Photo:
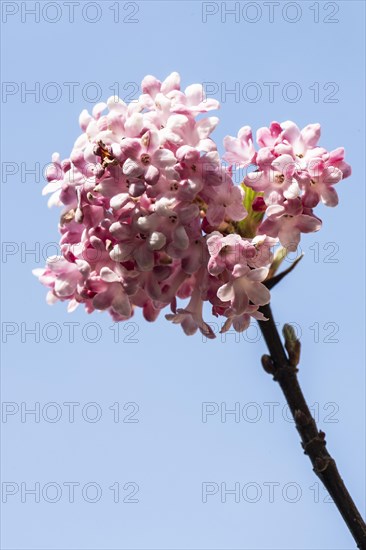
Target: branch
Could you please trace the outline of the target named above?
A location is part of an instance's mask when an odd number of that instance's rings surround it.
[[[276,284],[280,282],[283,278],[293,270],[301,260],[303,258],[304,254],[303,253],[290,265],[291,266],[279,274],[275,275],[271,275],[271,271],[270,269],[269,277],[264,283],[267,287],[269,289],[273,288]]]
[[[296,364],[298,364],[300,351],[300,344],[294,335],[293,329],[288,325],[284,326],[285,344],[288,354],[287,355],[275,325],[269,303],[259,309],[269,321],[258,321],[262,333],[271,356],[264,355],[262,359],[263,368],[269,373],[273,375],[273,379],[279,383],[290,409],[300,435],[302,447],[311,460],[315,474],[319,477],[337,507],[360,549],[366,550],[366,526],[340,475],[334,460],[326,448],[325,433],[319,430],[306,402],[298,381]]]

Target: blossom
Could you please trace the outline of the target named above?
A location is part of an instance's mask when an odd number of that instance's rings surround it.
[[[293,121],[286,121],[281,123],[272,122],[269,128],[260,128],[257,132],[257,142],[260,147],[255,156],[256,170],[247,174],[244,180],[246,185],[258,192],[263,192],[266,205],[283,203],[286,199],[295,199],[303,194],[303,204],[307,207],[314,207],[320,199],[325,205],[334,206],[337,202],[337,195],[331,185],[349,176],[351,172],[350,166],[344,161],[344,148],[338,148],[330,153],[318,144],[321,133],[320,124],[309,124],[301,130]],[[325,171],[323,175],[319,172],[320,168]]]
[[[173,112],[195,115],[201,113],[205,113],[211,110],[219,108],[219,102],[216,100],[211,98],[207,98],[202,85],[198,84],[194,84],[187,87],[184,92],[177,91],[174,95]]]
[[[217,275],[221,273],[226,269],[232,271],[236,265],[241,262],[245,263],[255,257],[256,253],[255,247],[249,240],[245,240],[237,234],[231,234],[224,237],[221,233],[216,231],[216,232],[211,233],[207,240],[207,245],[210,256],[207,268],[211,275]]]
[[[288,200],[283,204],[272,205],[268,207],[266,211],[267,217],[265,221],[259,226],[258,231],[263,233],[272,237],[278,237],[283,247],[287,248],[288,251],[295,251],[300,241],[301,233],[307,233],[317,231],[321,228],[322,223],[320,219],[315,216],[311,211],[307,212],[304,209],[300,198],[292,200]]]
[[[209,223],[213,226],[219,226],[223,220],[227,217],[235,221],[239,221],[245,218],[247,214],[243,204],[243,193],[241,189],[230,182],[224,182],[223,184],[212,189],[212,200],[208,206],[206,215]]]
[[[334,166],[325,167],[325,164],[322,159],[317,159],[318,162],[308,169],[309,175],[308,179],[303,184],[304,189],[303,202],[304,207],[313,208],[321,201],[327,206],[336,206],[338,203],[338,196],[336,191],[333,186],[334,185],[343,179],[342,171],[338,168]]]
[[[51,304],[58,300],[73,300],[71,309],[75,309],[75,300],[83,285],[88,278],[90,271],[90,267],[86,261],[76,259],[73,263],[60,256],[52,256],[48,258],[46,268],[33,270],[33,274],[39,278],[40,282],[51,289],[47,297],[47,301]]]
[[[217,294],[222,302],[230,302],[231,308],[234,314],[239,316],[245,313],[248,309],[250,300],[254,306],[266,305],[270,300],[270,293],[266,286],[262,283],[266,278],[268,274],[268,268],[263,267],[259,268],[251,269],[238,263],[233,270],[231,280],[220,287]]]
[[[257,160],[260,170],[258,171],[249,173],[244,180],[245,184],[258,192],[264,191],[264,201],[270,204],[282,202],[283,199],[294,199],[300,195],[300,188],[298,183],[294,176],[296,169],[296,165],[292,157],[288,154],[283,154],[276,158],[270,157],[268,158],[273,161],[268,165],[265,160]],[[267,149],[265,153],[267,156]]]
[[[225,322],[220,332],[225,333],[233,326],[237,332],[242,332],[246,330],[249,326],[252,318],[257,320],[264,321],[269,320],[258,310],[258,306],[250,305],[246,309],[244,313],[237,315],[232,312],[227,312],[228,318]]]
[[[181,326],[187,335],[200,331],[207,339],[215,336],[208,322],[204,319],[205,303],[211,304],[213,315],[222,320],[222,333],[232,328],[240,332],[247,329],[252,319],[265,320],[261,308],[270,301],[270,293],[266,285],[274,255],[274,249],[280,244],[290,250],[295,250],[303,233],[320,230],[322,223],[313,210],[320,202],[333,207],[339,202],[334,186],[352,173],[341,147],[329,152],[320,145],[320,124],[310,124],[301,129],[292,121],[274,122],[256,132],[258,150],[254,144],[251,127],[243,125],[235,136],[224,137],[225,154],[221,156],[212,134],[219,122],[218,117],[205,114],[219,107],[218,101],[206,97],[202,84],[192,84],[181,90],[180,75],[174,72],[162,81],[150,74],[142,80],[140,98],[129,104],[114,96],[94,106],[91,113],[84,109],[79,118],[81,130],[68,157],[63,160],[55,152],[45,174],[47,182],[42,194],[52,194],[47,205],[60,207],[60,256],[48,258],[45,269],[37,269],[33,272],[48,289],[47,303],[68,302],[68,312],[83,304],[87,312],[108,311],[115,321],[123,321],[132,317],[138,307],[147,321],[154,322],[164,308],[171,307],[166,319]],[[232,176],[234,167],[251,168],[241,185],[235,185]],[[184,306],[177,301],[188,300]]]
[[[251,127],[245,126],[239,130],[237,137],[227,136],[224,139],[224,145],[226,152],[222,158],[229,163],[238,167],[244,167],[250,165],[253,161],[255,157],[255,149],[253,143]]]
[[[181,324],[184,331],[187,335],[192,335],[199,329],[204,336],[211,339],[215,337],[212,329],[208,324],[204,322],[202,314],[203,305],[203,301],[197,288],[192,295],[189,303],[186,308],[182,309],[183,308],[177,309],[174,313],[165,315],[167,320],[171,321],[175,324]]]
[[[123,278],[107,267],[104,267],[100,272],[100,280],[105,283],[104,288],[93,297],[93,306],[97,309],[104,310],[110,308],[123,317],[128,318],[131,316],[131,305],[126,292],[123,287]]]

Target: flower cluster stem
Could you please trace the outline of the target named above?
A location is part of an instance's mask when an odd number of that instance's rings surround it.
[[[326,449],[325,433],[319,430],[307,404],[298,380],[296,364],[291,359],[291,354],[287,355],[276,327],[269,303],[259,309],[269,321],[258,321],[262,333],[270,354],[263,356],[262,363],[266,372],[273,375],[273,379],[278,382],[289,406],[301,439],[301,443],[305,453],[309,456],[315,473],[322,482],[342,516],[356,542],[359,549],[366,550],[366,526],[339,472],[335,461]],[[291,343],[288,339],[290,335],[285,331],[285,345],[288,352],[291,347]]]

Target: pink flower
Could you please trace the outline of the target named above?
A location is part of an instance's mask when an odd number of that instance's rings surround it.
[[[181,324],[184,331],[187,335],[192,335],[198,330],[209,339],[216,338],[212,329],[207,323],[205,323],[202,316],[203,302],[199,291],[195,290],[192,295],[189,303],[187,307],[183,309],[178,309],[174,312],[165,316],[167,320],[171,321],[175,324]]]
[[[260,147],[266,147],[273,148],[276,142],[282,131],[281,125],[277,122],[272,122],[269,128],[263,127],[257,130],[256,138],[257,142]]]
[[[246,309],[246,311],[240,315],[236,315],[231,311],[224,312],[228,317],[222,328],[220,332],[225,333],[233,326],[237,332],[242,332],[246,330],[249,326],[252,318],[258,320],[264,321],[268,319],[258,310],[258,306],[250,305]]]
[[[300,241],[301,233],[306,233],[318,231],[321,227],[322,223],[320,219],[310,213],[304,213],[300,197],[299,199],[289,200],[281,205],[271,205],[266,209],[267,218],[259,227],[258,232],[274,237],[278,237],[282,246],[289,251],[295,251]]]
[[[65,161],[55,152],[45,174],[47,181],[43,194],[51,193],[49,206],[60,205],[60,256],[48,258],[45,269],[37,269],[33,272],[48,289],[47,302],[67,301],[70,312],[82,303],[89,314],[96,310],[108,311],[116,322],[131,318],[136,308],[140,308],[146,320],[154,321],[166,306],[172,308],[165,318],[182,327],[187,335],[199,330],[210,339],[215,335],[203,316],[203,303],[210,302],[213,315],[224,320],[222,333],[232,326],[239,332],[246,329],[252,319],[265,320],[259,308],[270,301],[270,294],[264,283],[273,260],[273,250],[279,242],[290,250],[295,250],[302,234],[320,229],[321,223],[312,210],[320,201],[329,206],[335,206],[339,200],[333,186],[352,173],[341,147],[330,152],[319,145],[320,125],[311,124],[300,130],[294,122],[272,123],[269,128],[260,128],[257,133],[258,151],[254,146],[250,126],[242,126],[236,137],[226,136],[224,140],[225,154],[221,157],[212,135],[219,121],[217,117],[201,115],[219,107],[218,101],[206,97],[202,85],[194,84],[181,91],[179,73],[171,73],[164,81],[149,75],[142,80],[140,98],[128,104],[115,96],[97,104],[90,113],[84,109],[79,118],[81,132]],[[244,185],[235,186],[232,179],[233,166],[246,167],[253,163],[256,169],[245,176]],[[185,307],[179,307],[178,300],[190,300]]]
[[[256,254],[252,257],[248,257],[248,265],[251,267],[257,267],[267,266],[271,264],[273,260],[273,251],[275,247],[278,243],[278,239],[262,234],[263,235],[258,235],[251,240],[251,246],[253,246]]]
[[[343,175],[343,179],[344,179],[350,176],[352,171],[350,166],[344,159],[345,155],[345,151],[343,147],[340,147],[328,153],[327,152],[322,155],[322,159],[326,168],[333,166],[341,170]]]
[[[159,132],[161,143],[168,147],[173,144],[178,147],[190,147],[194,148],[199,152],[206,152],[215,151],[217,147],[214,141],[209,137],[219,123],[218,117],[207,117],[197,121],[187,115],[176,114],[170,116]]]
[[[294,176],[296,169],[296,164],[290,154],[284,154],[274,159],[266,147],[263,157],[258,154],[257,162],[262,169],[256,172],[252,172],[247,175],[244,180],[246,185],[258,192],[264,191],[264,199],[268,204],[279,203],[286,199],[294,199],[300,195],[300,187]]]
[[[224,236],[218,231],[211,233],[207,240],[207,245],[210,256],[210,259],[208,263],[208,270],[211,275],[217,276],[225,270],[229,270],[231,273],[236,264],[243,263],[253,260],[257,253],[255,246],[248,241],[243,239],[240,235],[234,234]]]
[[[173,104],[173,112],[184,114],[196,115],[201,113],[205,113],[211,110],[215,110],[219,108],[219,102],[216,100],[211,98],[207,98],[202,85],[198,84],[194,84],[187,87],[184,92],[175,92]]]
[[[201,154],[197,149],[189,146],[182,146],[176,152],[176,156],[178,161],[174,168],[178,175],[180,180],[174,182],[177,191],[180,191],[180,197],[183,199],[192,200],[203,190],[211,194],[211,187],[220,185],[227,177],[225,170],[221,165],[219,155],[216,151],[211,151],[205,154]]]
[[[142,91],[145,95],[150,97],[152,101],[155,100],[158,94],[161,93],[167,95],[171,92],[175,90],[180,90],[180,76],[177,72],[172,72],[162,83],[155,77],[151,75],[147,75],[143,80],[141,84]]]
[[[266,286],[262,284],[268,274],[268,269],[264,267],[254,269],[238,264],[234,268],[231,280],[220,287],[217,294],[222,302],[230,302],[231,310],[235,315],[239,316],[247,312],[249,305],[250,300],[254,306],[266,305],[270,300],[270,293]]]
[[[211,192],[211,200],[208,206],[207,213],[207,219],[210,225],[216,227],[220,225],[223,220],[227,217],[235,221],[240,221],[246,217],[247,213],[243,205],[243,192],[241,188],[236,186],[229,181],[226,181],[218,187],[213,188]]]
[[[136,261],[137,267],[142,271],[151,271],[154,265],[154,251],[162,249],[166,242],[166,238],[164,234],[157,231],[147,232],[138,232],[138,228],[134,229],[127,223],[114,222],[109,229],[111,234],[117,242],[113,247],[110,253],[110,258],[115,262],[122,263],[131,260]]]
[[[122,141],[121,151],[122,155],[125,148],[128,150],[128,158],[124,161],[122,170],[124,175],[130,178],[142,179],[148,185],[154,185],[159,179],[160,174],[174,165],[176,161],[174,154],[169,150],[161,147],[158,132],[149,130],[144,133],[140,139],[130,139],[128,145],[128,149]]]
[[[44,269],[35,269],[33,272],[43,284],[51,289],[51,293],[48,297],[48,300],[51,304],[58,300],[72,299],[87,279],[90,273],[90,266],[86,261],[80,260],[75,260],[75,262],[70,262],[61,256],[53,256],[47,259],[47,267]]]
[[[230,136],[226,136],[224,139],[224,145],[226,152],[222,158],[232,165],[239,167],[244,167],[249,165],[255,160],[255,151],[253,143],[251,127],[245,126],[239,130],[237,138]]]
[[[308,179],[304,184],[303,205],[308,208],[314,208],[318,204],[320,200],[327,206],[336,206],[338,203],[338,196],[336,191],[333,186],[344,178],[341,170],[334,166],[325,167],[325,163],[320,159],[313,159],[313,166],[309,167],[308,170],[309,175]]]
[[[132,311],[131,304],[123,286],[123,277],[122,277],[107,267],[104,267],[100,273],[100,280],[105,284],[101,287],[101,291],[95,295],[92,302],[95,309],[104,310],[111,308],[115,312],[122,317],[127,319],[131,317]]]
[[[281,124],[282,131],[279,136],[275,145],[275,150],[280,154],[288,153],[295,157],[301,158],[305,156],[308,151],[315,148],[320,138],[321,129],[319,124],[310,124],[305,127],[301,131],[295,123],[291,121],[287,121],[282,123]]]

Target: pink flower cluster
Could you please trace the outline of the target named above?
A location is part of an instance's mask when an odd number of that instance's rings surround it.
[[[213,331],[203,319],[203,302],[211,302],[213,315],[224,317],[222,332],[233,326],[238,332],[247,329],[251,318],[264,319],[258,308],[270,301],[270,294],[265,284],[273,258],[273,249],[279,242],[290,250],[295,250],[302,232],[318,231],[322,223],[312,212],[319,200],[332,207],[338,202],[333,185],[351,173],[342,148],[329,153],[317,145],[321,126],[312,123],[301,131],[293,122],[277,123],[257,131],[259,150],[255,152],[250,127],[242,127],[237,138],[225,137],[224,164],[210,135],[220,120],[215,116],[196,117],[219,107],[217,100],[206,98],[201,84],[191,85],[181,92],[179,75],[173,72],[163,83],[151,76],[143,78],[140,98],[128,105],[115,96],[95,106],[91,115],[85,110],[80,115],[81,136],[75,142],[70,158],[61,161],[58,154],[54,154],[46,175],[48,181],[43,194],[52,193],[48,204],[63,206],[59,227],[61,255],[49,258],[45,269],[34,270],[40,281],[49,288],[48,303],[67,300],[70,312],[82,302],[89,313],[95,310],[108,310],[116,321],[130,319],[136,307],[141,307],[148,322],[155,320],[163,308],[170,305],[172,311],[165,317],[174,323],[181,324],[186,334],[193,334],[199,329],[208,337],[214,337]],[[235,186],[232,179],[234,167],[252,167],[241,186]],[[177,298],[190,300],[184,309],[177,307]]]
[[[337,206],[339,197],[333,186],[351,174],[351,168],[344,160],[344,148],[338,148],[330,152],[318,145],[321,130],[319,124],[310,124],[302,130],[291,120],[282,123],[272,122],[269,128],[260,128],[257,132],[258,152],[254,148],[251,129],[247,126],[240,129],[237,139],[227,135],[224,141],[226,152],[223,158],[232,164],[244,167],[255,165],[256,170],[248,173],[244,179],[244,184],[260,194],[254,202],[253,209],[265,212],[266,218],[257,229],[258,233],[278,237],[281,244],[290,251],[296,250],[300,240],[301,233],[307,233],[319,230],[322,223],[320,219],[314,215],[313,210],[320,201],[327,206]]]

